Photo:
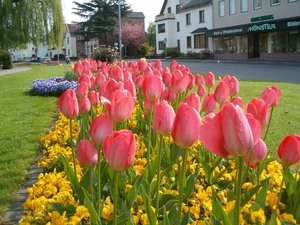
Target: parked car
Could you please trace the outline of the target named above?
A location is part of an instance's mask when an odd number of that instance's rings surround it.
[[[40,61],[42,63],[48,63],[52,60],[48,57],[42,57]]]

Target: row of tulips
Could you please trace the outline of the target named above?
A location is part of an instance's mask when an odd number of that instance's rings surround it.
[[[157,60],[152,64],[140,59],[136,62],[120,62],[115,65],[110,65],[99,61],[86,60],[75,63],[74,72],[80,75],[76,91],[68,90],[60,97],[58,107],[61,113],[69,120],[68,127],[69,134],[65,141],[71,150],[69,154],[61,153],[59,159],[72,186],[72,193],[79,206],[84,205],[88,210],[91,224],[181,224],[261,224],[265,223],[274,224],[288,221],[292,224],[300,222],[299,177],[291,174],[289,166],[298,163],[300,159],[300,136],[295,134],[287,136],[278,148],[278,153],[283,167],[272,157],[268,156],[268,151],[264,140],[268,132],[273,110],[280,103],[281,91],[277,86],[267,87],[258,98],[254,98],[243,107],[243,100],[237,96],[239,91],[239,82],[235,77],[227,75],[216,83],[214,73],[208,72],[205,77],[199,74],[193,75],[188,68],[173,61],[169,67],[162,68],[161,61]],[[146,218],[137,218],[133,212],[142,203]],[[108,221],[106,216],[107,197],[112,205],[112,217]],[[210,198],[210,206],[206,205],[199,193],[203,190]],[[62,212],[68,212],[68,205],[62,204],[60,208]],[[279,171],[280,175],[273,176],[273,170]],[[57,204],[52,204],[52,209],[58,209]],[[291,197],[285,200],[282,195]],[[74,131],[74,126],[78,128],[78,132]],[[142,153],[140,146],[144,146]]]

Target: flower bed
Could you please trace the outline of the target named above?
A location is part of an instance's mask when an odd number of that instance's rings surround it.
[[[234,77],[226,76],[217,84],[213,93],[209,90],[215,86],[214,74],[208,73],[204,78],[200,75],[191,76],[187,68],[173,61],[169,68],[161,68],[160,60],[150,65],[141,59],[136,63],[121,62],[114,66],[99,62],[85,60],[76,64],[74,68],[75,73],[80,74],[77,91],[67,90],[60,98],[58,106],[61,113],[53,129],[41,140],[44,144],[44,156],[38,163],[46,171],[39,175],[38,182],[29,189],[29,196],[23,207],[28,213],[19,224],[45,224],[53,222],[64,224],[238,224],[296,224],[300,222],[299,213],[299,175],[291,174],[288,166],[299,162],[299,135],[289,135],[283,140],[278,149],[279,158],[269,157],[263,139],[268,132],[269,116],[279,103],[281,92],[276,86],[266,88],[262,93],[260,98],[254,98],[242,109],[241,99],[237,97],[238,91],[238,82]],[[266,130],[262,138],[262,128]]]

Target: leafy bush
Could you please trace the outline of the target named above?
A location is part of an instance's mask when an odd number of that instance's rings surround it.
[[[7,51],[0,50],[0,64],[2,64],[2,69],[11,69],[13,66],[12,59],[10,53]]]
[[[93,55],[92,53],[92,58],[95,60],[99,60],[103,62],[106,62],[111,64],[119,58],[119,55],[118,48],[113,47],[109,46],[110,47],[100,47],[94,50]]]
[[[79,75],[78,75],[73,71],[75,70],[65,70],[64,73],[64,78],[69,81],[77,81],[78,77],[79,79]]]
[[[28,92],[30,95],[49,96],[54,96],[58,97],[65,91],[71,88],[75,90],[77,85],[77,82],[73,81],[69,81],[67,80],[63,77],[59,77],[55,76],[57,77],[52,77],[48,79],[37,79],[33,81],[31,86]]]
[[[177,57],[181,55],[179,47],[174,47],[170,48],[166,48],[162,53],[162,56],[169,57]]]
[[[189,58],[200,58],[200,52],[188,51],[187,50],[186,57]]]

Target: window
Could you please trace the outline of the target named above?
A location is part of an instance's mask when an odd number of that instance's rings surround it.
[[[298,1],[300,0],[288,0],[289,3]]]
[[[158,27],[158,33],[164,33],[165,31],[165,24],[159,24]]]
[[[279,5],[280,4],[280,0],[271,0],[271,6]]]
[[[186,25],[190,25],[191,23],[190,13],[186,14]]]
[[[69,37],[67,37],[67,44],[69,44]]]
[[[253,5],[254,5],[254,9],[261,9],[262,7],[262,0],[254,0]]]
[[[195,35],[194,38],[194,48],[206,48],[206,39],[205,34],[201,34],[199,35]]]
[[[180,29],[180,22],[177,22],[177,30],[179,33]]]
[[[236,0],[230,0],[229,3],[229,14],[231,15],[236,13]]]
[[[160,50],[164,50],[166,46],[164,41],[159,41],[158,44],[158,49]]]
[[[221,17],[225,16],[225,4],[224,0],[223,1],[219,1],[219,17]]]
[[[177,5],[176,6],[176,12],[181,8],[180,4],[179,4]]]
[[[171,13],[171,7],[168,7],[168,13]]]
[[[191,36],[187,36],[187,48],[191,48],[192,47],[191,44]]]
[[[177,42],[177,46],[180,50],[180,39],[178,39]]]
[[[248,0],[241,0],[241,12],[245,12],[248,11]]]
[[[204,10],[200,10],[202,11],[199,11],[199,22],[205,22],[204,15]]]

